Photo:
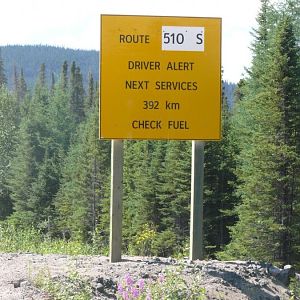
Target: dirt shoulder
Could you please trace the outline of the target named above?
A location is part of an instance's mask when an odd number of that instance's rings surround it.
[[[113,293],[117,283],[128,273],[135,279],[142,278],[146,280],[154,279],[166,269],[175,268],[181,265],[181,275],[188,280],[197,274],[201,274],[201,284],[206,290],[207,299],[242,300],[246,299],[261,300],[267,299],[286,300],[290,298],[289,290],[277,277],[271,274],[268,266],[253,262],[237,261],[227,262],[213,261],[196,261],[192,262],[187,260],[179,261],[169,258],[130,257],[125,255],[120,263],[109,263],[108,258],[101,256],[78,256],[56,255],[40,255],[29,253],[14,253],[0,254],[0,300],[7,300],[33,299],[40,300],[51,299],[47,294],[34,288],[32,284],[34,278],[43,272],[47,272],[52,278],[62,278],[71,271],[75,271],[90,281],[93,287],[94,295],[93,299],[115,299]]]

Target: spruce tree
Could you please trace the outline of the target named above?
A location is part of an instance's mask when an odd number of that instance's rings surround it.
[[[23,102],[28,91],[27,90],[27,86],[24,76],[23,68],[21,68],[19,80],[19,101],[22,102]]]
[[[2,60],[1,49],[0,47],[0,88],[6,85],[7,85],[7,79],[5,74],[4,63],[3,58]]]
[[[27,112],[23,117],[21,121],[18,137],[20,142],[16,148],[15,155],[11,163],[11,167],[8,178],[8,184],[12,199],[14,212],[11,218],[17,225],[26,226],[32,224],[36,226],[45,226],[41,224],[46,222],[52,213],[52,198],[57,191],[59,178],[56,166],[57,157],[55,156],[57,145],[54,141],[49,124],[49,119],[47,115],[49,99],[49,92],[45,84],[45,67],[42,65],[33,96],[31,101],[25,104]]]
[[[68,87],[68,65],[67,61],[64,61],[61,72],[60,79],[60,86],[64,92],[66,92]]]
[[[14,84],[13,88],[15,93],[16,93],[18,99],[19,97],[18,98],[19,88],[19,76],[18,74],[16,65],[14,65],[13,72],[13,84]]]
[[[46,107],[49,101],[49,93],[48,89],[46,85],[46,68],[44,63],[42,64],[41,64],[37,79],[35,86],[32,102],[35,103],[37,103],[38,107],[40,105],[42,105],[44,110]]]
[[[299,205],[299,178],[296,174],[299,174],[299,89],[299,48],[294,37],[292,22],[283,15],[278,22],[276,28],[269,37],[269,46],[265,55],[266,70],[261,75],[260,88],[254,90],[249,84],[244,97],[237,107],[234,118],[234,133],[239,149],[237,164],[237,175],[239,182],[237,190],[238,194],[241,198],[241,203],[237,208],[239,219],[238,223],[231,230],[233,240],[227,248],[227,253],[244,258],[251,258],[288,263],[294,262],[299,255],[297,248],[299,244],[298,234],[293,228],[299,228],[299,211],[297,212]]]
[[[9,191],[7,185],[7,177],[11,167],[11,161],[13,157],[15,148],[17,143],[17,134],[19,123],[19,109],[17,101],[14,95],[11,94],[5,87],[1,87],[0,90],[0,220],[5,218],[11,214],[12,210],[12,205],[10,196]]]
[[[206,252],[207,255],[213,255],[229,243],[230,239],[228,227],[234,225],[237,219],[234,210],[234,206],[238,204],[238,200],[235,194],[235,187],[236,177],[234,173],[235,165],[235,156],[237,151],[230,139],[231,121],[231,112],[229,109],[227,99],[223,93],[222,114],[222,137],[221,141],[207,142],[205,145],[205,157],[204,180],[204,229]]]
[[[85,99],[84,108],[85,114],[87,115],[90,111],[90,110],[94,108],[96,104],[95,101],[96,100],[97,102],[97,99],[95,99],[95,89],[93,76],[91,72],[89,72],[88,77],[88,86],[87,95]]]
[[[29,114],[30,118],[23,118],[21,122],[19,134],[19,143],[16,149],[15,155],[11,163],[11,169],[9,174],[8,183],[11,193],[13,204],[14,213],[12,217],[16,224],[24,226],[31,224],[37,225],[41,222],[48,218],[52,193],[56,193],[55,189],[57,185],[55,171],[51,170],[52,166],[51,157],[52,148],[56,146],[51,141],[50,133],[47,127],[47,121],[45,112],[42,104],[35,99],[35,103],[29,107]]]
[[[181,141],[170,141],[166,149],[165,168],[162,178],[164,183],[161,188],[160,202],[162,219],[161,218],[162,230],[162,236],[164,236],[163,242],[170,247],[170,242],[172,241],[172,252],[178,246],[182,247],[187,241],[189,234],[190,202],[191,178],[191,145],[189,142]],[[170,250],[167,250],[164,255],[171,255]]]
[[[74,118],[75,122],[79,124],[80,122],[84,120],[85,115],[84,110],[84,92],[82,76],[81,72],[79,67],[77,67],[75,62],[73,62],[71,67],[70,82],[70,104],[71,112]]]
[[[277,193],[278,203],[277,222],[281,224],[282,228],[279,240],[280,240],[279,259],[286,263],[291,263],[299,253],[295,253],[293,249],[294,236],[296,232],[291,231],[291,227],[294,222],[295,208],[300,200],[299,181],[300,165],[300,108],[299,104],[300,94],[300,67],[299,54],[300,49],[296,41],[293,28],[293,24],[290,18],[283,16],[276,31],[274,39],[274,46],[272,49],[272,58],[270,62],[269,77],[270,84],[273,94],[273,98],[279,108],[280,123],[277,126],[276,130],[275,143],[278,148],[277,161],[279,188],[277,185],[278,195]]]
[[[14,66],[14,81],[13,79],[14,85],[14,91],[16,95],[17,99],[20,104],[25,101],[24,100],[27,92],[27,87],[24,76],[23,69],[21,68],[20,74],[18,73],[17,68],[18,67]]]
[[[107,196],[107,190],[109,190],[109,143],[105,141],[98,141],[97,136],[97,123],[98,112],[94,111],[85,122],[82,123],[75,142],[71,145],[62,173],[62,180],[60,188],[55,201],[55,206],[58,217],[57,223],[60,232],[68,232],[72,239],[78,239],[84,241],[90,240],[97,227],[102,231],[107,218],[101,211],[107,207],[103,207],[103,202]]]

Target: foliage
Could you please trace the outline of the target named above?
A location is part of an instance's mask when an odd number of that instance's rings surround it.
[[[30,227],[23,229],[18,228],[13,225],[8,223],[2,222],[0,225],[0,252],[30,252],[44,254],[49,254],[53,253],[59,254],[78,255],[80,254],[91,255],[99,253],[99,248],[93,245],[94,244],[89,245],[76,240],[68,241],[60,239],[53,239],[46,235],[42,234],[41,230],[35,229],[34,227]]]
[[[142,279],[135,280],[129,275],[131,274],[126,274],[125,278],[118,284],[118,291],[117,293],[118,299],[130,300],[131,299],[143,299],[150,300],[167,299],[171,300],[188,299],[192,299],[197,300],[205,299],[205,289],[201,287],[201,277],[199,273],[194,277],[192,282],[188,282],[181,276],[182,268],[178,268],[176,269],[168,270],[163,274],[159,274],[157,279],[154,281],[150,281],[146,282]]]
[[[149,256],[154,253],[153,252],[153,241],[156,235],[156,231],[155,230],[150,228],[149,224],[144,224],[141,231],[133,240],[131,245],[130,246],[129,252],[135,255]]]
[[[299,50],[294,33],[292,20],[283,12],[275,11],[268,1],[262,1],[262,7],[258,18],[259,24],[253,50],[254,54],[253,64],[249,73],[250,77],[240,86],[240,99],[236,106],[232,120],[232,129],[230,135],[236,146],[237,152],[235,173],[237,177],[236,190],[241,202],[236,208],[239,220],[231,229],[232,240],[220,257],[265,260],[284,264],[297,262],[299,258],[299,204],[300,200],[299,181],[300,159],[299,136],[300,129],[299,116],[300,73],[299,56]]]
[[[96,81],[98,54],[94,51],[81,52],[53,47],[1,46],[0,70],[0,219],[8,221],[10,226],[2,225],[1,231],[5,241],[1,249],[25,249],[22,251],[59,251],[93,253],[100,252],[108,254],[109,242],[110,179],[110,141],[98,140],[98,85]],[[266,260],[274,262],[299,264],[300,256],[300,137],[299,98],[300,94],[299,23],[299,0],[283,0],[279,1],[261,0],[261,8],[257,17],[258,27],[253,31],[254,39],[252,45],[253,60],[246,77],[240,81],[235,92],[235,100],[231,101],[234,86],[224,82],[222,110],[222,142],[205,142],[204,207],[204,243],[207,257],[221,257]],[[123,250],[134,254],[166,256],[187,254],[187,247],[189,239],[191,166],[191,143],[187,141],[148,140],[132,141],[124,141],[123,198]],[[51,74],[51,85],[49,88],[49,74]],[[9,233],[20,240],[9,237]]]
[[[290,300],[295,300],[300,299],[300,282],[299,278],[295,277],[291,278],[289,286],[290,292],[291,290],[291,295]]]
[[[7,187],[7,174],[9,173],[11,166],[11,161],[14,155],[14,151],[17,144],[17,135],[19,124],[19,120],[18,116],[19,108],[16,98],[4,87],[0,87],[0,220],[5,218],[10,215],[12,210],[12,206],[11,199],[9,191]]]
[[[77,271],[70,271],[68,275],[64,278],[53,279],[50,274],[49,270],[45,269],[46,270],[40,270],[37,276],[33,280],[33,284],[38,288],[46,292],[55,300],[67,300],[71,299],[78,300],[88,300],[92,299],[92,289],[88,281],[81,277]]]
[[[7,79],[5,74],[4,63],[1,52],[1,48],[0,51],[0,88],[3,88],[7,83]]]
[[[50,75],[55,73],[55,79],[57,80],[60,73],[60,68],[66,60],[69,66],[75,60],[79,66],[80,65],[84,80],[84,86],[87,86],[88,82],[88,73],[92,72],[94,78],[98,78],[99,55],[98,51],[90,50],[77,50],[58,47],[37,45],[33,46],[27,45],[22,46],[20,45],[11,45],[9,46],[1,46],[2,56],[7,74],[8,82],[8,86],[12,88],[12,82],[9,80],[13,78],[13,73],[14,65],[22,67],[24,76],[26,79],[27,85],[29,89],[33,88],[35,84],[36,76],[42,63],[45,63],[46,69],[46,81],[47,85],[50,85]]]

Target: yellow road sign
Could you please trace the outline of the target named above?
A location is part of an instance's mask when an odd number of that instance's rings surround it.
[[[197,140],[219,140],[221,136],[221,18],[213,18],[166,17],[142,16],[101,15],[100,79],[100,138],[115,139],[162,139]]]

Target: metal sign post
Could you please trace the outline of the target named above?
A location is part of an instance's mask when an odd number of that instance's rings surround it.
[[[204,171],[204,142],[198,141],[192,141],[192,160],[191,191],[191,207],[190,230],[190,259],[193,260],[199,259],[203,259],[203,193]]]
[[[116,262],[121,261],[122,232],[122,199],[123,169],[123,140],[112,140],[111,149],[111,193],[110,216],[110,262]]]

